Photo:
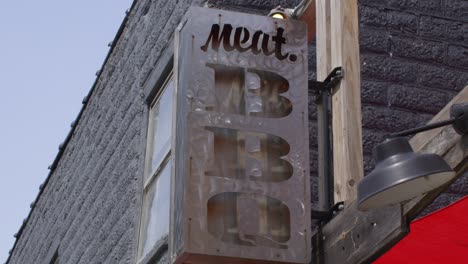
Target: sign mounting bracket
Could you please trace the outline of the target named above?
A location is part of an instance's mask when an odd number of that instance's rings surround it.
[[[319,163],[319,175],[321,182],[319,190],[319,197],[320,209],[324,212],[333,212],[333,207],[335,206],[334,191],[333,153],[332,116],[331,96],[334,92],[333,90],[343,78],[343,71],[342,67],[335,67],[323,81],[308,80],[308,88],[314,91],[316,104],[318,108],[319,118],[321,118],[321,124],[319,134],[320,141],[323,145],[319,149],[320,156]],[[331,219],[328,215],[326,218]]]
[[[326,78],[325,80],[321,81],[309,80],[308,83],[309,89],[313,90],[315,93],[317,102],[321,101],[321,98],[324,92],[328,92],[328,94],[333,94],[334,92],[333,90],[337,85],[343,78],[344,77],[344,73],[342,67],[335,67],[329,74]]]

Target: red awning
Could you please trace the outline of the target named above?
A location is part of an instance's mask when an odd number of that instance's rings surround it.
[[[374,263],[379,264],[418,263],[438,263],[459,263],[468,264],[468,195],[455,203],[411,223],[409,235],[402,240]]]

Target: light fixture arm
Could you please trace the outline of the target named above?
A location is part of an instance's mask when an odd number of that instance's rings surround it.
[[[451,118],[451,119],[434,123],[427,125],[402,131],[396,133],[392,133],[387,135],[386,138],[390,138],[403,137],[412,135],[429,130],[449,125],[453,124],[455,122],[456,118]]]
[[[452,106],[450,114],[451,118],[448,120],[438,122],[427,125],[390,134],[387,135],[386,138],[390,138],[403,137],[412,135],[429,130],[449,125],[452,125],[457,133],[462,134],[466,134],[468,131],[468,103],[464,103],[460,104],[456,104]]]
[[[307,2],[312,1],[310,0],[305,0],[301,1],[296,7],[295,6],[292,12],[292,18],[298,18],[303,11],[306,6]]]

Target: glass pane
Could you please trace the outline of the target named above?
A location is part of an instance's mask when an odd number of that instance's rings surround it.
[[[167,84],[165,89],[159,98],[156,104],[151,108],[150,113],[150,135],[153,138],[150,138],[149,167],[147,175],[152,175],[159,166],[171,148],[172,123],[173,91],[173,83],[172,78]]]
[[[144,257],[154,246],[156,242],[169,232],[169,217],[170,193],[171,159],[164,166],[162,170],[155,180],[151,182],[145,193],[141,226],[140,245],[140,257]]]

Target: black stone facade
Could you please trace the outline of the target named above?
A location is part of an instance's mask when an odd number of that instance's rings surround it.
[[[50,263],[57,251],[60,263],[136,263],[138,221],[142,192],[142,170],[146,129],[145,112],[145,89],[150,81],[152,72],[164,66],[173,43],[174,30],[191,4],[244,12],[264,14],[279,4],[290,7],[294,6],[300,1],[232,0],[211,1],[192,0],[137,0],[130,11],[89,96],[84,102],[84,107],[52,169],[48,179],[19,233],[8,264]],[[359,0],[363,113],[363,138],[366,174],[373,167],[372,150],[382,140],[385,133],[407,129],[426,122],[446,105],[468,82],[468,2],[464,0],[399,0],[381,1]],[[431,206],[429,210],[440,208],[468,194],[468,175],[460,179]],[[310,115],[312,191],[317,195],[317,154],[315,105],[311,104]],[[315,78],[315,45],[310,44],[310,78]],[[157,263],[167,263],[167,255],[164,251]]]

